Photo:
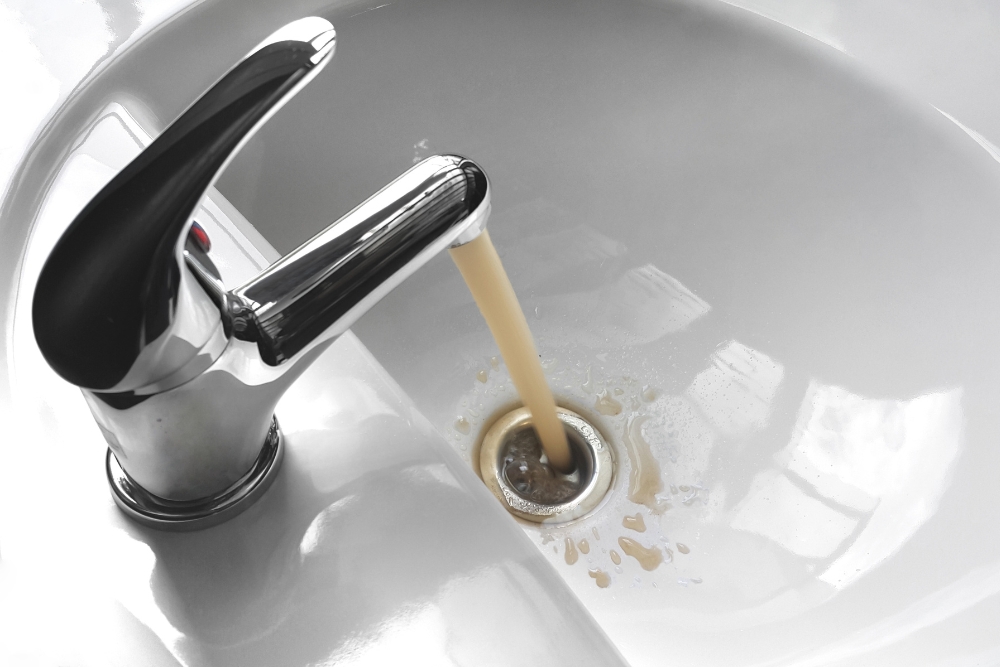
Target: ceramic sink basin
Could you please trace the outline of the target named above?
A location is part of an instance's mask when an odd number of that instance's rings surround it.
[[[0,401],[6,421],[0,531],[0,657],[31,664],[151,664],[387,664],[421,655],[431,664],[834,665],[968,665],[1000,663],[1000,448],[1000,409],[1000,155],[978,134],[881,79],[830,46],[739,8],[712,2],[556,0],[253,3],[218,1],[194,4],[113,57],[68,99],[28,151],[3,207],[6,385]],[[155,134],[273,27],[307,14],[327,17],[338,30],[337,55],[329,68],[250,140],[205,200],[200,216],[224,249],[223,277],[234,284],[303,242],[415,162],[434,153],[468,154],[489,172],[494,196],[489,228],[523,304],[557,401],[592,420],[613,448],[618,466],[612,491],[593,513],[568,525],[528,525],[505,513],[476,477],[477,445],[492,420],[518,404],[503,362],[459,275],[446,255],[431,262],[376,306],[294,386],[277,411],[288,438],[288,457],[274,487],[247,513],[217,528],[179,536],[137,527],[118,514],[105,487],[102,438],[79,394],[44,365],[26,315],[40,263],[74,213]],[[662,563],[646,569],[619,541],[657,551]]]

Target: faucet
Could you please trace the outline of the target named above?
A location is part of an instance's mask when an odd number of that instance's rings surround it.
[[[285,25],[259,44],[186,110],[87,204],[55,245],[40,274],[32,306],[35,337],[46,360],[59,375],[80,388],[108,444],[106,472],[115,502],[129,516],[146,525],[175,530],[203,529],[237,515],[264,493],[280,466],[284,445],[273,409],[287,388],[330,344],[388,292],[440,251],[472,241],[485,227],[490,208],[490,187],[485,173],[472,161],[452,154],[427,158],[243,286],[226,290],[192,220],[200,200],[238,150],[262,124],[321,71],[334,54],[335,30],[325,18],[309,17]]]

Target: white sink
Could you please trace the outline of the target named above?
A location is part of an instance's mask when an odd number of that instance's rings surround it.
[[[738,8],[708,2],[470,2],[410,0],[394,4],[203,2],[125,49],[67,101],[32,147],[5,202],[0,233],[5,252],[24,261],[3,275],[7,375],[0,407],[8,425],[0,500],[0,657],[37,664],[214,664],[375,664],[433,654],[441,664],[611,664],[617,649],[632,665],[974,665],[1000,662],[1000,448],[1000,358],[994,341],[1000,339],[1000,165],[974,132],[873,76],[836,49]],[[295,386],[278,409],[289,450],[277,483],[251,511],[220,527],[180,536],[134,526],[116,511],[103,478],[103,441],[79,394],[44,366],[25,315],[39,263],[62,228],[143,139],[163,126],[273,27],[310,13],[327,17],[338,29],[338,52],[331,66],[253,138],[222,178],[206,207],[234,237],[232,279],[304,241],[420,158],[436,153],[467,154],[490,173],[494,197],[490,228],[534,331],[558,400],[593,420],[615,449],[619,468],[611,495],[594,514],[567,526],[532,526],[506,515],[473,475],[476,443],[486,425],[518,401],[486,327],[450,259],[442,256],[413,276],[368,314]],[[621,551],[619,536],[661,549],[667,561],[649,572]],[[662,481],[659,493],[641,499],[629,489],[636,464]],[[622,524],[638,512],[648,529],[640,533]],[[599,589],[591,569],[609,572],[612,585]]]

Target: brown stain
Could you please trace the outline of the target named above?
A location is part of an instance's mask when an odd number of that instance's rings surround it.
[[[625,537],[619,537],[618,544],[626,554],[636,559],[644,570],[651,571],[656,569],[663,561],[663,554],[657,547],[646,547],[635,540]]]
[[[627,515],[623,517],[622,525],[626,528],[639,532],[646,532],[646,527],[641,513],[637,513],[633,516]]]
[[[480,370],[476,376],[478,381],[485,384],[488,379],[488,372],[485,370]]]
[[[621,565],[621,557],[613,548],[610,552],[610,557],[612,561],[615,565]]]
[[[622,404],[610,396],[606,389],[598,394],[593,408],[602,415],[613,416],[620,414],[622,411]]]
[[[655,514],[661,514],[671,507],[668,502],[658,500],[655,496],[663,489],[660,466],[652,454],[649,445],[642,436],[642,425],[649,418],[645,416],[633,416],[628,420],[623,433],[623,440],[631,466],[627,496],[633,502],[647,507]]]
[[[565,562],[570,565],[572,565],[576,563],[578,559],[578,552],[571,538],[567,537],[565,540]]]
[[[682,554],[688,554],[691,552],[690,551],[689,547],[684,544],[680,543],[676,543],[677,550]]]
[[[606,588],[610,586],[611,582],[610,575],[602,570],[596,568],[588,570],[589,576],[595,580],[596,585],[600,588]]]
[[[590,550],[590,546],[587,539],[581,539],[578,543],[578,547],[580,551],[584,554],[589,554]]]
[[[459,417],[454,424],[454,428],[459,432],[466,435],[470,433],[471,429],[471,423],[464,417]]]

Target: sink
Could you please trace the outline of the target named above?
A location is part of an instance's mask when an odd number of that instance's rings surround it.
[[[679,1],[410,0],[402,2],[197,3],[117,53],[68,98],[30,148],[3,207],[4,288],[6,375],[0,406],[8,425],[0,492],[0,657],[16,664],[183,664],[386,664],[418,653],[443,664],[561,664],[837,665],[990,664],[1000,659],[994,628],[1000,619],[999,385],[1000,165],[971,130],[806,35],[724,3]],[[611,493],[592,514],[566,525],[532,525],[507,515],[475,476],[479,441],[494,419],[519,404],[501,358],[453,264],[443,255],[412,276],[359,321],[295,384],[277,409],[288,447],[281,474],[257,505],[228,523],[191,534],[164,533],[130,523],[114,507],[103,476],[104,442],[79,393],[48,369],[34,342],[27,310],[41,262],[73,214],[160,129],[275,26],[311,13],[331,20],[341,41],[331,66],[248,142],[203,203],[199,219],[224,249],[223,277],[236,284],[313,235],[412,164],[436,152],[469,155],[489,172],[494,195],[489,229],[524,306],[557,401],[591,420],[613,448],[618,467]],[[649,570],[622,548],[621,538],[658,551],[664,562]]]

